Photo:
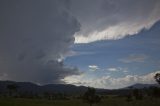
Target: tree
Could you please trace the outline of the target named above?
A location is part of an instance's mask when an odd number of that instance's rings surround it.
[[[156,73],[156,75],[154,77],[157,83],[160,84],[160,73]]]
[[[152,91],[153,89],[153,96],[157,98],[159,98],[160,96],[160,88],[156,87],[153,87]]]
[[[131,85],[129,88],[129,92],[127,96],[126,94],[127,99],[126,100],[127,102],[131,102],[133,98],[132,97],[133,93],[132,95],[133,91],[132,93],[133,89],[133,87]]]
[[[136,100],[142,100],[143,98],[142,92],[138,89],[134,89],[133,92],[133,94]]]
[[[132,96],[133,95],[129,94],[125,97],[127,97],[126,101],[129,102],[133,101],[132,100]]]
[[[18,86],[15,84],[10,84],[6,86],[8,87],[7,88],[9,91],[9,96],[13,96],[13,93],[17,91]]]
[[[160,97],[160,88],[156,87],[154,87],[153,92],[154,97]],[[157,83],[160,85],[160,73],[156,73],[154,77]]]
[[[101,99],[97,94],[96,96],[96,90],[93,88],[88,87],[88,89],[83,96],[84,103],[85,102],[86,102],[90,104],[90,106],[92,106],[92,104],[97,103],[98,103],[102,100]]]

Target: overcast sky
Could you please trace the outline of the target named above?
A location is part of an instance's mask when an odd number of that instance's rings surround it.
[[[1,0],[0,3],[0,80],[29,81],[40,84],[57,83],[80,85],[111,89],[122,88],[137,83],[146,83],[148,84],[155,83],[153,77],[156,72],[160,72],[160,26],[160,0]]]

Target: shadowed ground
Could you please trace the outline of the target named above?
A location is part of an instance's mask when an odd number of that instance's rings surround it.
[[[89,106],[89,104],[81,102],[83,101],[81,100],[76,99],[68,100],[56,100],[54,101],[50,100],[34,99],[27,99],[11,98],[1,98],[0,101],[0,106]],[[148,98],[146,98],[143,100],[134,100],[130,102],[128,102],[127,103],[126,98],[119,98],[121,97],[113,98],[114,97],[110,98],[103,99],[101,103],[95,104],[92,106],[159,106],[160,104],[160,99],[157,99],[155,98],[152,100]]]

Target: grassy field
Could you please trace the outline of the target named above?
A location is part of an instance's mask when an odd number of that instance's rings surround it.
[[[54,101],[50,100],[32,99],[13,98],[0,98],[0,106],[89,106],[89,104],[85,103],[84,103],[80,100],[58,100]],[[152,99],[154,100],[146,99],[142,100],[138,101],[139,100],[134,100],[130,102],[126,102],[125,98],[106,98],[108,99],[104,99],[100,102],[102,103],[95,104],[92,106],[160,106],[160,99]]]

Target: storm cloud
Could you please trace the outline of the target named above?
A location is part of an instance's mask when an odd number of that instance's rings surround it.
[[[114,40],[121,39],[127,36],[134,35],[138,33],[142,30],[151,28],[159,19],[160,21],[160,1],[158,0],[72,0],[72,7],[71,11],[77,18],[80,22],[82,27],[80,31],[79,32],[75,34],[75,43],[88,43],[103,40]]]
[[[71,51],[69,49],[74,42],[74,36],[75,32],[79,31],[80,25],[78,21],[73,17],[69,11],[70,2],[67,0],[45,0],[47,1],[41,0],[1,0],[0,3],[0,78],[4,80],[30,81],[38,83],[62,83],[61,79],[69,75],[76,75],[80,73],[77,68],[64,65],[63,60],[66,55]]]

